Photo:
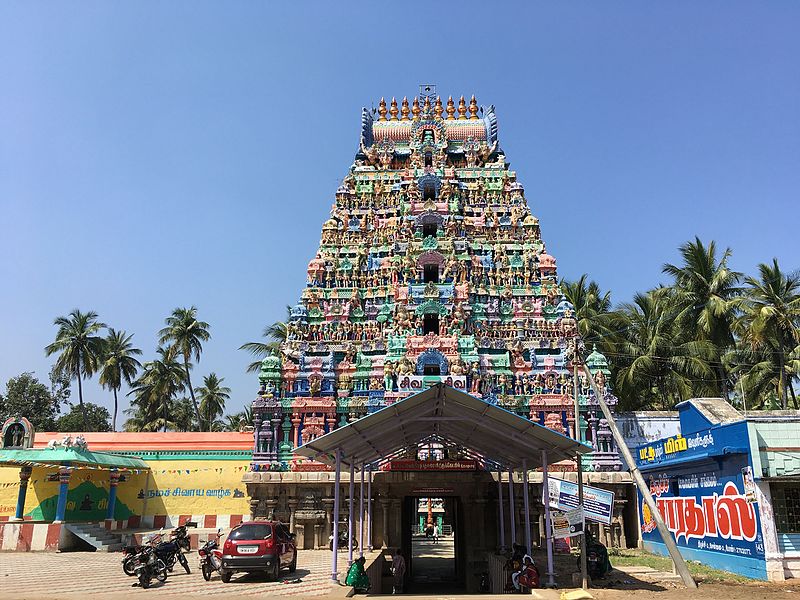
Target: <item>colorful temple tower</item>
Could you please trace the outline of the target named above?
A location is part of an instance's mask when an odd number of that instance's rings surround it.
[[[596,451],[584,463],[588,471],[620,471],[621,464],[608,428],[585,381],[581,380],[580,401],[585,409],[575,423],[572,372],[567,352],[577,333],[574,309],[559,289],[555,258],[547,253],[537,218],[530,211],[522,188],[499,146],[495,107],[479,107],[475,97],[441,100],[430,85],[411,101],[381,100],[377,110],[362,110],[359,151],[333,202],[330,218],[323,225],[319,249],[309,263],[307,285],[291,314],[280,356],[267,357],[262,363],[259,394],[253,403],[255,438],[252,471],[315,471],[323,467],[294,458],[293,448],[441,381],[553,429],[591,443]],[[607,386],[608,368],[604,357],[595,351],[586,360],[611,405],[617,403]]]

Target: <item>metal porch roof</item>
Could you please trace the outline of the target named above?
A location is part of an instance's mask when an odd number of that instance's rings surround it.
[[[295,450],[296,454],[331,465],[335,464],[335,452],[338,447],[342,453],[342,465],[371,464],[389,460],[400,451],[423,442],[438,442],[463,448],[471,457],[480,458],[496,468],[519,470],[526,459],[529,470],[542,465],[541,450],[547,450],[549,463],[575,459],[576,455],[592,452],[590,447],[499,407],[440,383],[424,391],[404,399],[305,444]]]

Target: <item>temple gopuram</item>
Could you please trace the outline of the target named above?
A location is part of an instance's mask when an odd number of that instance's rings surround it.
[[[323,223],[319,248],[309,262],[307,284],[291,314],[280,356],[267,357],[261,365],[259,393],[252,404],[255,428],[253,461],[246,480],[253,516],[272,515],[292,524],[302,548],[327,546],[332,520],[333,477],[324,465],[295,456],[294,448],[440,382],[593,446],[583,465],[588,483],[616,491],[618,518],[604,533],[614,545],[624,544],[627,501],[633,495],[609,430],[587,381],[580,374],[578,394],[582,413],[575,419],[572,356],[578,330],[573,308],[559,288],[555,258],[547,252],[538,220],[531,212],[522,187],[500,147],[495,106],[479,106],[475,97],[441,100],[433,86],[422,86],[418,98],[381,101],[377,109],[362,109],[359,147],[352,166],[335,194],[329,219]],[[388,544],[396,525],[391,515],[407,494],[394,471],[375,474],[373,494],[379,514],[371,542]],[[425,485],[492,502],[494,490],[464,483],[461,473],[414,474],[430,478]],[[585,359],[609,405],[617,404],[608,384],[609,371],[605,358],[595,350]],[[575,481],[575,464],[561,463],[550,468]],[[432,449],[409,448],[406,458],[415,459]],[[537,524],[542,495],[534,493]],[[532,489],[542,479],[531,473]],[[459,458],[451,448],[447,458]]]

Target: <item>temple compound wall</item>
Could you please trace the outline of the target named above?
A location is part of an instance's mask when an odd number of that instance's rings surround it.
[[[584,373],[574,376],[573,356],[582,352],[573,308],[559,289],[556,259],[546,251],[538,220],[531,212],[522,187],[500,147],[495,107],[478,105],[476,98],[444,101],[427,85],[413,101],[380,101],[378,110],[362,110],[358,152],[333,200],[330,218],[323,224],[319,247],[308,264],[307,283],[292,311],[280,352],[262,360],[259,391],[252,405],[255,425],[252,465],[245,478],[253,516],[275,515],[294,524],[304,545],[326,545],[332,522],[332,475],[323,465],[295,457],[295,448],[440,381],[593,446],[583,465],[590,483],[616,491],[615,516],[606,538],[614,544],[635,543],[635,497],[608,427]],[[394,511],[408,492],[386,473],[376,472],[373,486],[376,508],[374,543],[385,543],[392,538]],[[486,481],[477,487],[452,473],[436,474],[437,484],[462,498],[467,510],[490,505],[497,488]],[[585,360],[608,405],[615,406],[606,359],[595,349]],[[575,464],[558,464],[554,472],[574,478]],[[444,459],[462,458],[457,448],[443,449]],[[423,449],[411,447],[403,458],[418,458]],[[486,524],[487,544],[498,526]],[[533,499],[541,498],[534,482]]]

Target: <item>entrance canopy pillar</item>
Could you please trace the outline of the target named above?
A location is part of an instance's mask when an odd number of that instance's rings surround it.
[[[553,560],[553,548],[552,527],[550,511],[549,494],[548,463],[547,450],[541,450],[543,474],[543,488],[545,491],[543,495],[545,499],[544,504],[546,535],[547,563],[547,583],[548,587],[555,587]]]
[[[67,501],[67,497],[71,473],[71,469],[67,468],[61,468],[59,471],[59,492],[54,523],[62,523],[65,519]]]
[[[498,481],[498,505],[499,527],[499,538],[500,550],[501,552],[505,551],[505,534],[504,511],[503,503],[502,480],[502,472],[498,471],[497,473]]]
[[[367,502],[368,506],[367,511],[367,535],[368,551],[372,551],[373,547],[372,542],[372,521],[373,517],[372,508],[372,484],[373,474],[371,468],[368,474],[368,491],[367,495],[368,497]]]
[[[353,564],[353,548],[354,530],[353,526],[354,512],[354,464],[351,460],[350,464],[349,477],[349,502],[348,525],[348,567]]]
[[[509,519],[510,529],[510,533],[512,548],[516,541],[516,528],[515,517],[514,494],[513,473],[510,469],[508,472],[509,480],[508,484],[509,486],[509,511],[510,515]]]
[[[529,554],[532,550],[531,537],[530,516],[529,495],[527,460],[522,460],[522,467],[523,493],[524,513],[525,539],[526,549]]]
[[[337,448],[335,451],[335,473],[334,496],[334,503],[332,525],[332,566],[331,579],[334,583],[338,581],[337,559],[338,555],[339,527],[340,501],[340,484],[341,462],[341,450]]]
[[[360,468],[360,486],[359,509],[359,556],[364,557],[364,492],[365,474],[363,462]]]

